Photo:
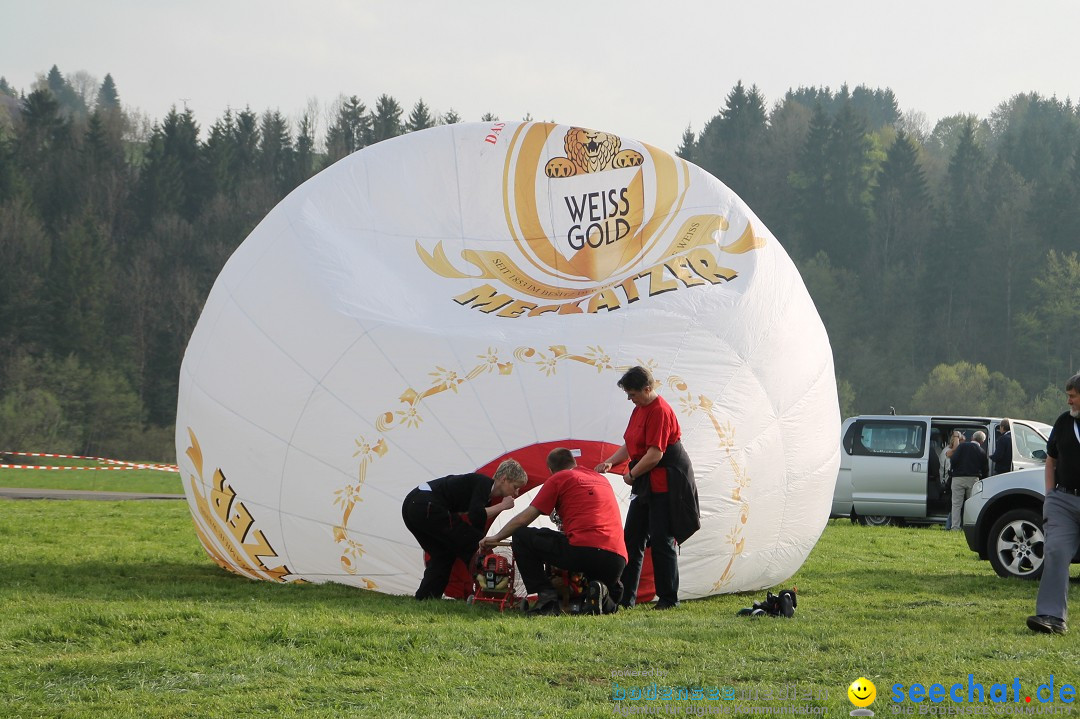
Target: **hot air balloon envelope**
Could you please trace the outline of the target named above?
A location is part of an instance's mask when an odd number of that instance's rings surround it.
[[[686,598],[769,587],[790,577],[806,558],[827,521],[838,463],[840,426],[831,351],[825,331],[795,267],[779,243],[735,193],[699,168],[654,147],[615,135],[561,124],[509,123],[444,125],[361,149],[304,183],[267,215],[226,264],[211,291],[183,359],[177,417],[177,450],[199,539],[219,565],[249,577],[275,581],[335,581],[389,593],[413,593],[423,572],[422,553],[401,521],[401,500],[418,483],[518,458],[536,480],[543,478],[545,452],[560,445],[580,451],[579,464],[591,467],[619,447],[632,406],[615,383],[631,365],[648,366],[680,419],[683,443],[693,462],[700,496],[702,528],[680,549],[681,595]],[[624,510],[630,490],[614,474],[611,479]]]

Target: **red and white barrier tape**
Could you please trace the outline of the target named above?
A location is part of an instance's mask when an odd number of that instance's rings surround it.
[[[74,455],[46,453],[20,452],[0,452],[0,456],[42,457],[60,459],[75,459],[99,462],[110,466],[56,466],[0,464],[0,469],[68,470],[113,471],[148,470],[171,472],[179,472],[178,467],[174,465],[155,463],[136,463],[115,459]]]

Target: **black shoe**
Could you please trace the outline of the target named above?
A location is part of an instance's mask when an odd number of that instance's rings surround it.
[[[534,607],[526,612],[526,615],[531,617],[540,616],[558,616],[562,614],[560,603],[558,597],[550,600],[542,602],[538,602]]]
[[[531,616],[558,615],[561,614],[561,609],[558,594],[553,590],[546,590],[540,592],[535,603],[532,608],[525,611],[526,615]]]
[[[590,580],[587,585],[586,591],[585,608],[583,613],[593,615],[599,615],[605,613],[605,607],[610,604],[609,594],[606,585],[597,580]]]
[[[794,590],[782,590],[779,595],[779,614],[784,617],[789,618],[793,616],[797,601]]]
[[[762,608],[754,606],[756,607],[745,607],[736,612],[735,611],[735,616],[767,616],[770,614]]]
[[[1054,634],[1065,634],[1067,631],[1067,626],[1064,620],[1059,618],[1047,615],[1034,615],[1027,618],[1027,625],[1029,629],[1036,632]]]
[[[664,600],[659,600],[653,607],[654,610],[665,610],[677,608],[679,605],[679,601],[672,602]]]

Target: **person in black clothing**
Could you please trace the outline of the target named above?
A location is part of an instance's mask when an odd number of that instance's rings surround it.
[[[700,528],[700,508],[692,464],[681,442],[681,429],[675,412],[656,390],[657,384],[648,368],[636,366],[629,369],[617,383],[635,406],[623,435],[624,443],[608,459],[595,466],[595,472],[606,473],[614,466],[631,460],[622,480],[632,487],[631,501],[625,518],[624,539],[628,560],[621,579],[624,589],[620,605],[627,608],[633,607],[636,603],[644,552],[647,545],[651,548],[657,602],[653,609],[667,610],[679,606],[679,580],[677,547],[681,545]]]
[[[1033,631],[1044,633],[1063,634],[1067,631],[1067,610],[1070,564],[1080,545],[1080,374],[1076,374],[1066,382],[1066,393],[1069,410],[1060,415],[1055,422],[1047,443],[1047,458],[1044,471],[1045,495],[1043,508],[1044,560],[1036,604],[1036,614],[1027,618],[1027,626]]]
[[[1000,474],[1011,471],[1012,465],[1012,450],[1011,421],[1006,418],[1001,420],[998,429],[999,434],[996,443],[995,449],[990,458],[993,463],[994,474]]]
[[[479,541],[486,533],[488,523],[499,513],[514,506],[514,499],[527,482],[527,476],[521,465],[512,458],[501,463],[492,478],[478,473],[451,475],[421,484],[407,495],[402,506],[402,516],[406,526],[430,557],[415,598],[421,600],[441,597],[449,581],[455,559],[461,558],[467,565],[476,550]],[[489,507],[490,501],[502,498],[500,502]]]
[[[955,438],[953,447],[945,452],[951,461],[952,485],[951,530],[957,531],[961,530],[962,511],[963,505],[975,482],[987,476],[988,460],[982,445],[986,438],[986,433],[977,430],[972,436],[972,441],[962,442]]]

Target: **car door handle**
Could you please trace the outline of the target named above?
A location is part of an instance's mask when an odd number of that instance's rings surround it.
[[[911,472],[923,472],[921,461],[912,463]]]

